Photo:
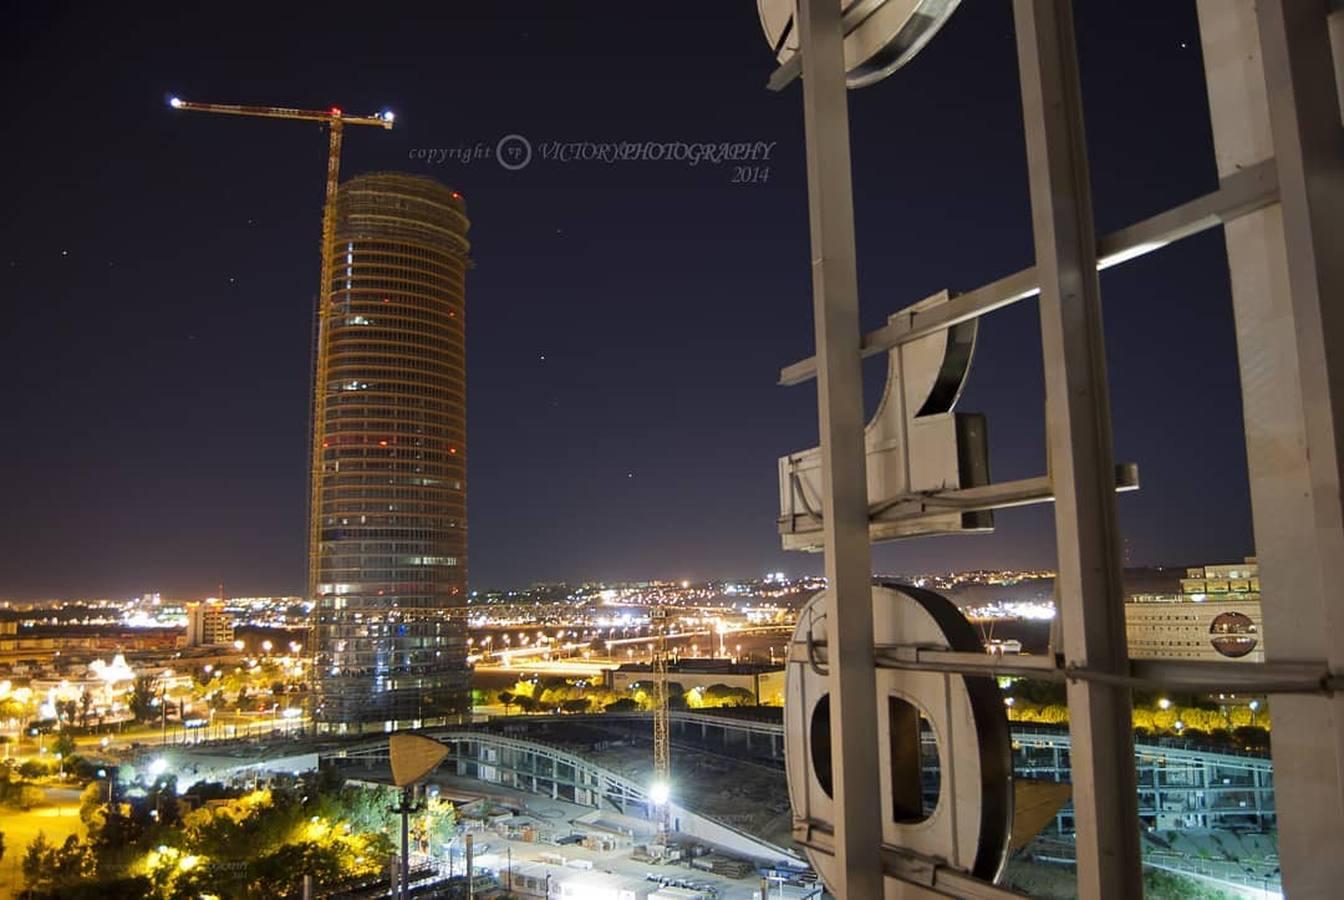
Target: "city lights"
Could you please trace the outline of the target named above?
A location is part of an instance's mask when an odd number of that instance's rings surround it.
[[[383,4],[242,17],[187,3],[160,17],[74,5],[14,4],[9,119],[5,296],[15,297],[4,352],[7,543],[0,585],[0,895],[19,897],[521,897],[572,900],[856,900],[923,893],[981,897],[1316,897],[1344,891],[1344,783],[1339,598],[1344,512],[1344,0],[1208,0],[1140,5],[1046,0],[759,0],[658,9],[446,4],[415,14]]]

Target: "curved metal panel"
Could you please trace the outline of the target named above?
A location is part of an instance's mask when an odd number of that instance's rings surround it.
[[[1011,740],[1001,695],[992,677],[885,669],[873,671],[878,684],[879,791],[884,799],[883,844],[947,862],[949,866],[986,880],[998,878],[1006,859],[1013,819],[1013,794]],[[791,649],[787,676],[784,738],[789,790],[796,835],[807,849],[808,859],[828,884],[834,884],[836,862],[822,841],[809,839],[834,829],[834,811],[828,788],[829,747],[816,746],[829,740],[827,671],[817,663],[814,648],[826,639],[825,591],[813,598],[801,613]],[[984,646],[953,604],[934,592],[891,583],[873,586],[875,641],[885,647],[917,646],[981,652]],[[919,806],[920,748],[931,734],[937,750],[936,801]],[[902,896],[905,883],[888,877],[887,896]],[[919,710],[919,720],[909,717],[910,707]],[[915,797],[909,796],[913,777]]]

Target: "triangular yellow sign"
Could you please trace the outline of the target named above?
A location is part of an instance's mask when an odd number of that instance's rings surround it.
[[[391,766],[394,784],[400,788],[418,781],[430,772],[447,756],[449,748],[436,740],[420,735],[404,733],[397,733],[390,736],[389,745]]]

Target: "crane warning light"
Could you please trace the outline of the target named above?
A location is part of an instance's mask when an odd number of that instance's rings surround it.
[[[336,116],[342,115],[342,111],[339,107],[333,106],[330,110],[331,115]]]
[[[177,109],[183,107],[183,101],[175,96],[169,99],[169,105],[173,108]]]
[[[390,111],[384,111],[381,115],[382,119],[387,122],[393,122],[395,117],[393,112],[389,110]]]

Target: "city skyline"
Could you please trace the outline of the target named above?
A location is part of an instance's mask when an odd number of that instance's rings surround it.
[[[816,441],[810,388],[775,388],[777,368],[811,352],[800,120],[795,103],[770,96],[754,10],[699,6],[698,65],[686,67],[681,13],[669,12],[613,80],[609,48],[619,30],[537,6],[530,18],[453,15],[462,44],[492,49],[447,56],[424,22],[374,26],[282,21],[251,42],[252,75],[237,77],[236,31],[183,29],[171,14],[143,28],[134,53],[106,49],[100,12],[72,22],[47,9],[22,12],[4,65],[14,71],[38,53],[53,73],[41,97],[6,78],[6,102],[47,136],[42,152],[21,145],[3,176],[17,216],[5,222],[7,283],[17,314],[0,338],[0,359],[18,390],[2,457],[15,482],[0,546],[0,594],[18,599],[115,591],[207,592],[222,579],[243,594],[303,590],[305,354],[317,257],[322,137],[314,127],[171,116],[167,96],[397,110],[396,131],[347,144],[346,176],[390,168],[433,175],[463,190],[477,214],[471,346],[473,587],[506,587],[550,580],[731,577],[745,571],[819,572],[822,560],[782,553],[775,530],[775,457]],[[955,18],[900,81],[852,94],[855,165],[864,174],[859,223],[866,325],[943,286],[962,290],[1027,265],[1030,255],[1009,13],[993,9]],[[1134,563],[1237,559],[1252,551],[1234,351],[1220,239],[1204,236],[1104,276],[1111,355],[1118,459],[1139,462],[1143,489],[1119,500]],[[1079,9],[1088,108],[1108,111],[1089,121],[1099,228],[1106,232],[1214,185],[1193,8],[1146,10],[1140,40],[1130,19],[1108,9]],[[986,412],[996,480],[1044,472],[1034,308],[1028,304],[987,317],[961,409]],[[995,535],[878,548],[875,567],[886,572],[1044,564],[1051,559],[1047,509],[1000,512]],[[732,184],[734,166],[563,161],[555,142],[651,141],[770,144],[768,181]],[[361,45],[361,66],[315,50],[298,65],[280,49],[316,27],[332,46]],[[534,158],[517,170],[474,154],[513,133],[527,138]],[[931,146],[903,140],[903,122],[966,138]],[[89,187],[60,187],[69,171],[91,180],[101,204],[75,217]],[[1003,75],[1002,84],[958,70],[969,54]],[[468,77],[487,60],[498,69],[502,47],[509,62],[492,80]],[[1145,66],[1124,65],[1138,42]],[[82,96],[78,118],[60,110]],[[926,171],[925,186],[900,174]],[[932,281],[956,270],[959,284]]]

